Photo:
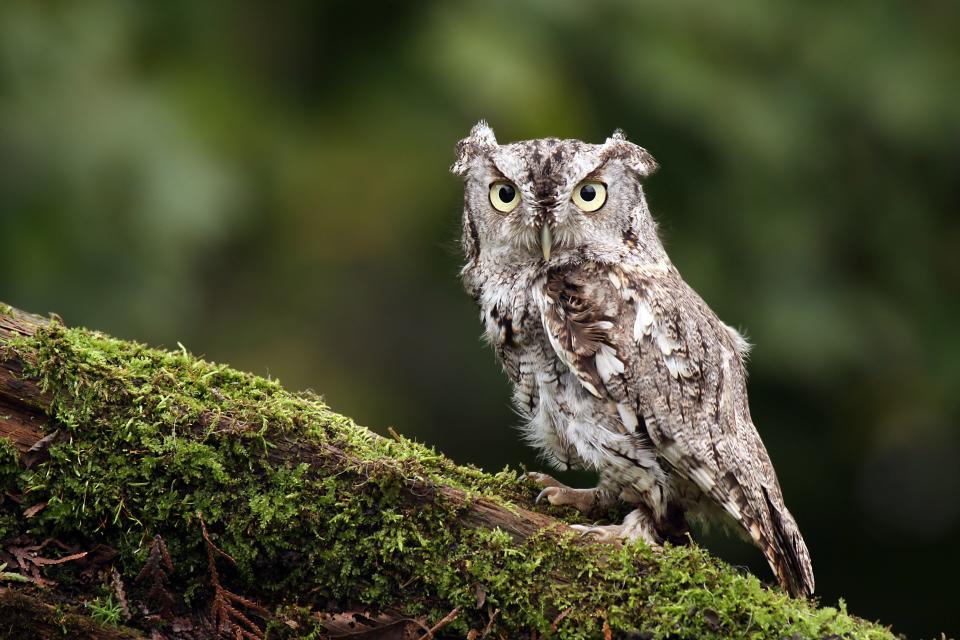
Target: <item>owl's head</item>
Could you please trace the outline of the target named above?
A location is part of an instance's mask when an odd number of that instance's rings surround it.
[[[651,259],[661,260],[663,252],[642,191],[641,180],[656,170],[658,164],[646,150],[629,142],[619,130],[601,144],[548,138],[498,145],[492,129],[481,120],[457,146],[457,159],[450,171],[465,178],[465,194],[463,224],[463,247],[469,262],[482,258],[515,266],[522,264],[546,265],[571,260],[617,260],[627,255],[647,254]]]

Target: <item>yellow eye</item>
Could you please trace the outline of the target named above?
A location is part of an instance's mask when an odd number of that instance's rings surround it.
[[[596,181],[585,181],[578,184],[573,193],[572,200],[578,207],[585,212],[593,212],[598,210],[605,203],[606,197],[606,188],[603,183]]]
[[[500,180],[491,184],[489,194],[491,205],[498,211],[505,213],[510,213],[519,205],[520,197],[518,191],[513,183],[505,180]]]

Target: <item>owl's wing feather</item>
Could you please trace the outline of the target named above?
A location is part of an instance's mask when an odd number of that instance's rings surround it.
[[[794,594],[812,593],[814,584],[809,554],[793,518],[787,510],[770,459],[751,420],[747,404],[743,360],[748,345],[735,331],[721,322],[672,267],[636,267],[587,263],[555,270],[548,275],[542,304],[543,324],[556,354],[593,396],[614,401],[626,429],[633,431],[642,423],[662,459],[726,511],[759,545],[781,583]]]

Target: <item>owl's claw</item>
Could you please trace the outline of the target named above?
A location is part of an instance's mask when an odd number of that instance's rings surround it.
[[[550,476],[546,474],[535,472],[531,472],[527,474],[530,479],[544,487],[535,498],[535,505],[545,499],[551,504],[557,506],[570,506],[583,513],[588,513],[605,504],[609,497],[606,493],[597,488],[585,489],[577,489],[566,486]]]
[[[581,525],[571,525],[571,528],[580,532],[580,536],[584,538],[589,537],[594,538],[597,542],[608,543],[615,543],[620,541],[624,538],[622,525],[597,525],[593,526]]]
[[[576,489],[565,486],[548,486],[543,489],[535,499],[535,504],[540,502],[544,498],[551,504],[557,506],[570,506],[576,509],[582,513],[590,512],[596,505],[596,489]]]
[[[566,487],[564,485],[550,475],[539,472],[527,472],[526,476],[535,483],[543,487]]]
[[[534,500],[534,504],[538,504],[545,498],[551,505],[572,507],[581,513],[588,513],[608,505],[612,502],[612,496],[609,491],[596,486],[592,489],[575,489],[544,473],[539,473],[531,470],[526,476],[544,488]]]
[[[580,532],[582,537],[593,537],[597,542],[610,543],[626,540],[630,541],[640,539],[655,548],[661,546],[662,540],[653,525],[644,511],[637,509],[626,516],[622,524],[612,525],[570,525],[573,529]]]

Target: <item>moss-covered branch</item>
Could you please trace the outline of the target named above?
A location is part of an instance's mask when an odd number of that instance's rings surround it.
[[[37,572],[56,586],[4,581],[0,609],[12,592],[58,604],[58,611],[172,637],[206,637],[217,627],[229,637],[325,637],[346,629],[437,628],[435,637],[564,638],[625,637],[823,637],[892,638],[890,631],[837,610],[790,598],[714,559],[695,546],[654,551],[641,544],[614,546],[587,543],[568,532],[560,511],[535,510],[530,501],[535,489],[512,470],[493,474],[455,464],[437,452],[404,439],[384,439],[331,410],[317,396],[287,392],[279,384],[178,352],[164,352],[51,322],[7,308],[0,315],[0,479],[5,496],[0,514],[0,559],[10,572],[18,569],[16,549],[53,539],[43,552],[51,560],[88,551],[76,560],[42,566]]]

